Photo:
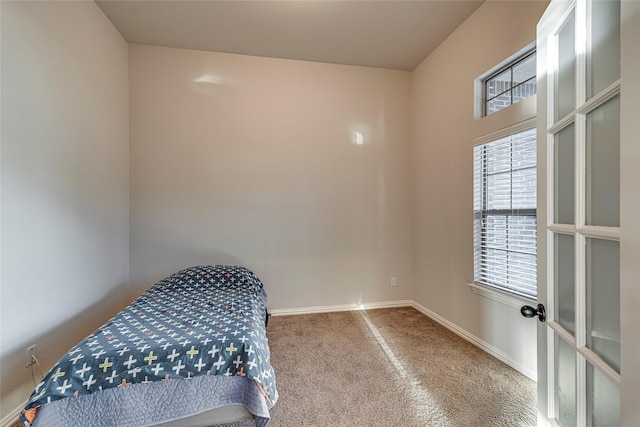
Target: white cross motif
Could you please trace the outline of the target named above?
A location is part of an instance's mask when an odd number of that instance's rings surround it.
[[[80,348],[76,348],[74,349],[70,352],[68,353],[70,356],[76,353],[81,351],[81,349]]]
[[[214,345],[211,350],[206,353],[209,354],[213,357],[215,356],[215,354],[219,352],[219,348],[218,350],[215,345]]]
[[[83,382],[83,386],[86,386],[87,390],[89,390],[91,385],[95,384],[98,381],[93,379],[93,375],[90,375],[90,376],[87,381]]]
[[[176,366],[172,367],[172,370],[176,371],[177,376],[178,375],[180,374],[180,370],[186,367],[186,365],[183,365],[181,361],[178,361],[178,364]]]
[[[107,351],[101,350],[97,353],[93,353],[92,356],[96,357],[94,358],[97,359],[102,355],[107,353],[105,352]]]
[[[162,370],[164,370],[164,368],[160,366],[159,362],[155,367],[150,370],[154,372],[154,375],[158,376],[158,373]]]
[[[61,391],[62,394],[64,394],[66,390],[67,389],[72,387],[72,385],[70,384],[68,384],[68,379],[65,379],[62,385],[61,386],[56,388],[56,389]]]
[[[139,374],[142,370],[141,368],[137,367],[128,371],[128,374],[132,375],[133,378],[136,378],[138,372]]]
[[[87,363],[83,363],[83,367],[81,369],[77,370],[76,371],[76,375],[79,375],[81,379],[85,375],[83,374],[91,370],[91,368],[87,367]]]
[[[240,354],[239,356],[238,354],[237,359],[232,363],[235,365],[236,371],[239,367],[239,366],[243,364]]]
[[[217,362],[213,363],[214,364],[212,365],[216,367],[216,371],[219,371],[220,369],[224,364],[224,360],[220,355],[219,358]]]
[[[131,365],[138,361],[136,360],[138,359],[134,359],[133,356],[134,355],[130,355],[128,360],[122,364],[124,365],[128,368],[126,369],[131,369]]]
[[[74,357],[75,358],[70,359],[73,364],[75,365],[78,360],[84,358],[84,355],[82,354],[80,354]]]
[[[122,356],[127,352],[131,350],[127,347],[125,347],[125,348],[118,351],[119,355]]]
[[[114,370],[112,370],[112,372],[111,376],[110,376],[105,379],[109,380],[110,384],[112,384],[114,379],[116,378],[117,374],[118,373]]]
[[[247,364],[248,365],[250,369],[254,369],[257,365],[255,361],[255,359],[250,360]]]
[[[172,348],[172,353],[166,357],[173,363],[175,358],[176,358],[181,355],[179,354],[181,353],[176,353],[175,347],[173,350]]]
[[[206,364],[202,362],[202,358],[199,358],[199,362],[193,366],[195,367],[199,370],[197,371],[200,372],[202,368],[206,366]]]

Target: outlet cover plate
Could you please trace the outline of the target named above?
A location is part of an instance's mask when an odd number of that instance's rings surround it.
[[[35,363],[35,361],[32,356],[35,356],[36,346],[35,344],[28,347],[27,346],[26,353],[26,357],[25,361],[26,365],[24,366],[28,367]]]

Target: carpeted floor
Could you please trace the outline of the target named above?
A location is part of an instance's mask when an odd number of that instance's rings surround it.
[[[352,426],[453,427],[527,427],[536,425],[536,383],[469,343],[414,309],[401,308],[271,317],[267,330],[280,399],[272,409],[270,427],[316,426],[321,427]],[[225,427],[245,427],[256,426],[253,421],[229,424]]]
[[[536,383],[469,343],[414,309],[399,308],[275,317],[271,318],[267,330],[280,399],[271,412],[273,426],[502,426],[508,427],[531,426],[536,425]]]

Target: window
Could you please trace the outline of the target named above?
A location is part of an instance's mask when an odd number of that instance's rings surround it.
[[[474,147],[474,281],[478,284],[485,285],[522,296],[535,299],[537,295],[536,266],[536,132],[535,127],[497,139],[485,139]]]
[[[505,66],[500,67],[483,80],[484,96],[484,116],[489,115],[506,107],[516,103],[532,95],[536,94],[536,52],[530,50],[525,54],[517,57],[517,59],[511,61]]]

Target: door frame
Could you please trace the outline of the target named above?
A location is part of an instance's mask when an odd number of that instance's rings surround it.
[[[637,401],[640,394],[640,223],[640,1],[634,0],[621,2],[621,89],[623,93],[621,97],[620,162],[621,174],[620,188],[621,196],[620,222],[621,232],[620,248],[621,260],[620,283],[621,307],[621,426],[640,426],[640,406]]]

